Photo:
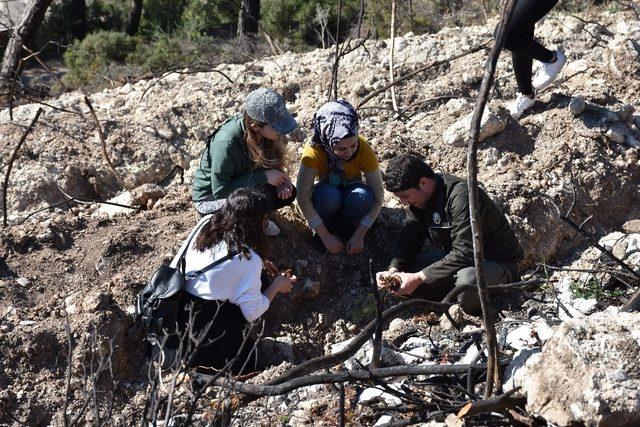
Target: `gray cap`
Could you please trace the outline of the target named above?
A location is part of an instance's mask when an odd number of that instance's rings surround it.
[[[247,114],[250,118],[258,122],[265,123],[269,125],[280,134],[290,134],[297,126],[297,122],[287,110],[285,101],[282,96],[270,89],[264,88],[260,88],[250,92],[245,101],[244,107]]]

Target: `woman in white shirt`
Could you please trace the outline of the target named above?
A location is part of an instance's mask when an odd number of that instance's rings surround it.
[[[190,330],[191,339],[183,340],[183,354],[191,355],[186,362],[190,366],[204,366],[219,369],[227,369],[238,374],[247,360],[254,343],[244,337],[246,323],[256,321],[268,308],[271,302],[278,293],[288,293],[297,279],[283,274],[278,274],[270,285],[263,271],[263,259],[259,254],[265,255],[264,223],[266,214],[271,211],[270,199],[257,189],[240,188],[231,193],[222,208],[200,220],[192,232],[195,237],[187,247],[188,238],[172,263],[177,265],[180,255],[186,250],[186,263],[185,270],[187,277],[216,261],[227,258],[209,270],[187,280],[184,308],[180,313],[179,324],[183,333]],[[204,337],[197,349],[193,351],[195,337],[204,332]],[[277,274],[277,270],[269,263],[271,272]]]

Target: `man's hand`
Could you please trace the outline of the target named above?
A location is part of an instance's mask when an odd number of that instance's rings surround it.
[[[385,288],[385,283],[383,283],[383,278],[391,276],[395,273],[399,272],[398,271],[395,267],[392,267],[388,269],[390,270],[378,272],[376,274],[376,282],[379,289],[381,289]]]
[[[418,286],[424,282],[425,278],[423,272],[414,273],[410,273],[398,272],[393,274],[395,277],[399,277],[401,281],[400,289],[398,291],[398,295],[411,295],[415,291]]]

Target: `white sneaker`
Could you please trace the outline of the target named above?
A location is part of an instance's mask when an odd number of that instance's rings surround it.
[[[270,237],[274,237],[279,235],[281,231],[279,227],[272,221],[268,219],[264,230],[265,231],[265,235]]]
[[[517,120],[525,111],[534,105],[536,101],[535,96],[531,98],[518,92],[516,99],[510,102],[507,107],[512,117]]]
[[[563,52],[556,50],[556,54],[557,60],[552,63],[542,63],[542,64],[536,73],[532,81],[532,84],[536,91],[540,91],[545,89],[550,86],[560,73],[567,61],[567,59]]]

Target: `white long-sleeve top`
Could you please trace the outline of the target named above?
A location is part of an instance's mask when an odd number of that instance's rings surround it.
[[[269,308],[269,299],[261,293],[261,282],[262,260],[260,256],[251,249],[249,260],[243,254],[238,254],[194,278],[186,280],[186,292],[203,299],[225,301],[239,306],[245,318],[249,321],[256,321]],[[201,252],[193,248],[195,242],[194,238],[186,249],[188,238],[183,244],[171,263],[172,267],[176,268],[181,254],[186,250],[186,274],[200,270],[213,262],[226,256],[228,252],[226,242],[221,242],[211,248]],[[199,230],[209,218],[209,215],[201,220],[191,232],[190,236],[200,231]]]

